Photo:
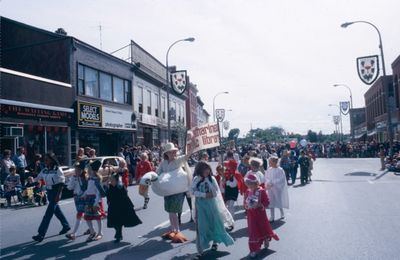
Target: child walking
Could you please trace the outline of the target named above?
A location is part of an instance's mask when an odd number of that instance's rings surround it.
[[[102,163],[98,160],[90,163],[89,166],[89,176],[87,190],[83,193],[86,203],[84,217],[89,227],[90,232],[89,236],[86,241],[88,242],[92,241],[99,240],[103,237],[102,226],[102,218],[103,216],[101,208],[101,200],[102,196],[101,191],[102,187],[101,186],[101,181],[102,179],[98,171]],[[97,222],[98,230],[97,235],[94,230],[92,221],[94,220]]]
[[[269,200],[266,192],[259,184],[259,179],[254,173],[248,173],[245,178],[245,182],[248,188],[245,194],[244,201],[244,206],[247,211],[247,216],[248,230],[249,240],[250,258],[256,258],[258,253],[260,250],[263,243],[264,243],[265,248],[268,248],[270,239],[272,238],[279,241],[279,237],[274,233],[268,220],[266,212],[266,208],[269,204]]]
[[[107,221],[107,228],[115,228],[115,243],[119,242],[123,239],[122,232],[122,227],[133,227],[142,223],[138,217],[135,212],[133,203],[128,196],[128,193],[126,189],[123,185],[119,184],[119,175],[116,173],[111,176],[109,187],[106,193],[107,195],[108,212]]]
[[[265,186],[267,190],[270,201],[268,207],[271,211],[271,217],[270,219],[272,223],[275,219],[275,208],[280,208],[281,219],[284,219],[284,212],[283,208],[289,209],[289,200],[287,184],[286,176],[284,170],[280,167],[278,167],[278,157],[272,156],[269,160],[270,168],[266,171],[265,180]]]
[[[205,162],[199,162],[196,166],[191,190],[196,199],[195,201],[196,211],[195,215],[196,225],[196,235],[197,233],[196,243],[197,249],[200,257],[206,249],[210,248],[210,244],[212,241],[212,250],[216,251],[219,243],[223,243],[227,246],[232,245],[234,242],[233,238],[227,233],[224,226],[224,222],[228,222],[228,225],[233,225],[233,218],[225,206],[216,180],[212,175],[212,170],[209,164]]]
[[[75,165],[75,176],[72,176],[67,186],[68,189],[73,191],[74,197],[74,201],[77,213],[76,215],[76,219],[74,227],[71,233],[65,235],[70,240],[75,240],[77,231],[80,225],[83,216],[85,211],[85,199],[81,197],[86,190],[88,182],[87,176],[87,172],[85,170],[86,164],[83,162],[77,162]],[[87,230],[84,234],[90,234]]]

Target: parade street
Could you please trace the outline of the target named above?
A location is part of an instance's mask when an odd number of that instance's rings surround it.
[[[400,205],[397,200],[400,196],[400,177],[391,172],[379,171],[379,159],[317,159],[314,164],[313,181],[305,186],[300,186],[300,181],[289,188],[290,209],[285,212],[286,216],[284,220],[275,221],[272,225],[281,241],[272,241],[268,250],[263,250],[259,258],[276,259],[399,259],[400,251],[397,240],[400,229]],[[196,254],[194,223],[188,223],[190,218],[187,203],[184,203],[184,214],[182,218],[182,231],[190,240],[183,244],[172,244],[161,239],[160,235],[167,231],[169,220],[163,208],[163,198],[155,195],[151,192],[149,208],[142,210],[143,198],[138,195],[138,186],[130,186],[129,192],[143,224],[136,227],[123,230],[124,239],[119,243],[113,243],[114,229],[105,228],[103,240],[86,243],[86,236],[80,236],[71,243],[63,236],[56,235],[62,228],[57,220],[52,221],[46,239],[40,243],[33,242],[31,238],[36,232],[46,207],[0,209],[1,225],[1,259],[190,259]],[[235,218],[235,229],[230,233],[235,240],[234,246],[227,247],[220,245],[217,252],[207,251],[202,259],[247,259],[249,250],[246,218],[241,204],[243,199],[239,197]],[[70,223],[74,223],[75,209],[72,198],[60,202],[61,207]],[[77,234],[81,234],[87,229],[84,222]],[[213,170],[217,163],[212,163]],[[278,211],[276,217],[280,216]]]

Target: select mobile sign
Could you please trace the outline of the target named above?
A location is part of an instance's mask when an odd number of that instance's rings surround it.
[[[101,128],[102,126],[102,106],[98,104],[89,103],[83,102],[78,102],[78,107],[77,111],[78,117],[78,126],[87,127],[96,127]]]

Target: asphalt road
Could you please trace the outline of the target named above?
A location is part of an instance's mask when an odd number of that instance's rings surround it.
[[[314,164],[313,182],[305,186],[289,187],[290,209],[286,211],[286,220],[274,222],[273,227],[280,237],[280,241],[272,241],[268,250],[263,250],[258,259],[400,259],[400,248],[397,242],[400,231],[400,205],[397,201],[400,196],[400,177],[390,173],[379,171],[379,159],[318,159]],[[36,233],[37,229],[46,207],[0,209],[0,237],[1,259],[189,259],[196,254],[194,225],[189,222],[189,212],[185,201],[182,230],[185,235],[189,238],[189,242],[182,244],[172,244],[161,239],[160,235],[168,229],[168,216],[163,209],[163,199],[152,194],[148,209],[141,209],[143,201],[137,192],[137,186],[129,187],[129,193],[137,209],[137,214],[145,224],[123,230],[124,240],[118,244],[113,243],[114,230],[105,228],[103,240],[89,243],[85,242],[86,236],[81,236],[71,243],[63,236],[57,235],[61,228],[57,219],[53,218],[46,239],[40,243],[33,242],[30,237]],[[247,259],[248,253],[246,220],[240,205],[242,201],[240,197],[235,217],[236,221],[235,228],[231,233],[235,240],[235,245],[228,247],[221,245],[218,252],[207,252],[204,259]],[[61,206],[71,225],[74,224],[75,211],[72,199],[61,201]],[[81,234],[87,229],[84,222],[77,234]]]

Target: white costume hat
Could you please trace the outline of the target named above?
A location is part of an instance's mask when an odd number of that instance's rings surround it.
[[[250,166],[252,162],[253,161],[258,163],[260,167],[264,164],[263,163],[262,159],[261,159],[257,157],[251,157],[249,161]]]
[[[178,151],[178,147],[177,149],[174,144],[169,142],[170,143],[168,143],[164,146],[164,150],[163,153],[165,153],[171,151]]]

